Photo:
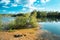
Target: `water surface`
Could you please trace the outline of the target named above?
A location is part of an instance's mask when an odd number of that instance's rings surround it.
[[[42,27],[43,30],[46,30],[54,34],[59,35],[60,35],[60,22],[57,22],[53,21],[55,22],[41,22],[39,23]]]

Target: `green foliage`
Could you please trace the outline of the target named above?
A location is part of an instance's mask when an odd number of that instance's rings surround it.
[[[30,14],[26,14],[28,13],[24,14],[23,16],[17,16],[15,20],[10,22],[8,25],[9,28],[6,28],[10,30],[12,29],[16,29],[27,28],[25,26],[27,22],[27,21],[29,18]]]
[[[42,16],[46,17],[47,15],[48,14],[44,11],[42,11],[41,13],[41,17]]]
[[[20,17],[16,17],[16,20],[12,21],[6,26],[9,26],[5,29],[11,30],[16,29],[20,29],[25,27],[26,23],[26,18],[22,16]]]
[[[10,22],[7,26],[10,27],[7,29],[11,29],[9,30],[14,29],[26,28],[30,25],[32,27],[38,27],[38,23],[37,20],[38,18],[41,22],[42,20],[45,21],[47,20],[44,20],[44,17],[56,17],[59,18],[60,17],[60,13],[58,12],[50,12],[40,11],[42,12],[34,10],[33,13],[32,11],[30,15],[30,13],[22,14],[16,14],[14,15],[13,13],[14,18],[15,17],[17,18],[15,20]],[[13,16],[10,14],[0,14],[0,17],[5,16]],[[2,24],[1,19],[0,21],[0,30],[2,26]],[[45,19],[46,19],[47,18],[45,18]]]
[[[0,31],[2,28],[2,21],[0,19]]]
[[[35,9],[32,13],[31,11],[31,16],[36,17],[37,15],[37,11]]]
[[[10,22],[8,26],[9,26],[10,30],[13,29],[19,29],[24,28],[28,28],[29,25],[31,25],[31,28],[39,26],[38,25],[36,17],[32,16],[29,15],[31,14],[25,14],[24,16],[16,17],[16,20],[14,22]],[[28,23],[28,21],[29,21],[29,22]]]
[[[30,13],[26,13],[25,15],[24,13],[24,18],[25,16],[27,20],[30,16]]]
[[[0,28],[1,26],[2,24],[0,19],[0,21]]]
[[[20,16],[22,17],[17,17],[15,21],[16,25],[22,27],[25,25],[26,25],[26,21],[27,21],[26,17]]]
[[[6,29],[12,30],[15,26],[15,24],[16,26],[15,21],[11,21],[7,26],[9,27]]]
[[[36,16],[37,18],[37,11],[35,9],[32,13],[31,11],[31,16],[29,18],[29,24],[33,26],[31,27],[38,27],[38,24]]]
[[[30,22],[29,22],[32,26],[33,27],[38,27],[38,23],[36,17],[32,16],[30,18]]]
[[[41,16],[41,12],[39,10],[37,13],[37,17],[35,18],[40,18]]]

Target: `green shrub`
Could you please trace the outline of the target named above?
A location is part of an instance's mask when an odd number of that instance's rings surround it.
[[[38,23],[36,17],[31,16],[30,18],[30,22],[29,22],[32,26],[33,27],[38,27]]]
[[[15,26],[15,21],[11,21],[8,25],[8,29],[10,30],[14,28]]]
[[[16,19],[8,24],[10,30],[13,29],[20,29],[27,28],[32,27],[30,28],[37,27],[38,27],[38,23],[36,17],[32,16],[29,16],[28,14],[28,17],[26,13],[24,16],[16,17]]]
[[[25,27],[27,19],[27,18],[23,16],[19,16],[21,17],[16,17],[16,19],[15,20],[10,22],[7,26],[9,26],[6,28],[10,30],[13,29],[18,29],[27,28]]]
[[[15,21],[16,26],[20,28],[24,28],[24,27],[26,24],[27,18],[22,16],[21,17],[17,17]]]

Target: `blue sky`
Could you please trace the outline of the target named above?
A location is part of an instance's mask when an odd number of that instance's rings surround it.
[[[0,14],[4,14],[2,13],[6,14],[7,13],[10,14],[8,13],[16,14],[14,13],[25,12],[23,13],[27,12],[30,12],[34,10],[47,11],[60,11],[60,0],[0,0]]]

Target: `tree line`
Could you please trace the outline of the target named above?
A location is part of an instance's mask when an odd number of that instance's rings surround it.
[[[43,11],[39,11],[33,10],[35,11],[30,12],[30,15],[35,15],[37,19],[38,18],[44,17],[53,18],[53,17],[56,18],[60,18],[60,12],[55,11],[57,12],[50,11],[52,12]],[[10,16],[11,17],[22,16],[27,13],[19,13],[17,14],[0,14],[0,18],[2,16]],[[29,13],[28,12],[28,14],[29,14]]]

